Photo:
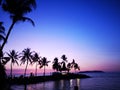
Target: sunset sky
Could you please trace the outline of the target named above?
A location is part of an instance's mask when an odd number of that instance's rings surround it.
[[[54,57],[58,57],[61,62],[61,57],[64,53],[67,57],[69,62],[71,62],[74,58],[76,61],[80,66],[82,71],[85,70],[93,70],[114,71],[120,71],[120,67],[119,69],[120,63],[120,1],[118,0],[37,0],[37,7],[34,11],[27,15],[26,16],[30,17],[35,23],[35,27],[34,27],[28,22],[23,22],[25,23],[20,22],[15,25],[6,45],[5,44],[4,52],[8,52],[10,50],[15,49],[15,50],[20,52],[24,49],[28,47],[32,50],[38,52],[41,56],[45,56],[49,60],[51,60],[50,66],[52,62],[54,58]],[[0,21],[3,21],[6,29],[6,32],[11,24],[11,20],[8,13],[2,11],[1,7],[0,9]],[[18,66],[18,67],[14,66],[15,69],[24,68],[24,66],[22,67]],[[7,64],[5,68],[10,68],[9,64]],[[51,69],[51,66],[47,67]],[[28,67],[31,68],[35,68],[33,67]]]

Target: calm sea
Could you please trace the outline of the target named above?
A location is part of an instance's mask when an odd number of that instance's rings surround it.
[[[35,84],[27,85],[27,90],[74,90],[74,86],[76,86],[77,85],[79,89],[77,90],[120,90],[120,73],[115,73],[117,72],[112,73],[108,73],[109,72],[105,73],[85,73],[88,75],[92,77],[93,78],[81,79],[75,79],[67,80],[51,81],[47,81],[49,82]],[[24,90],[24,86],[22,85],[14,85],[10,88],[13,90]]]

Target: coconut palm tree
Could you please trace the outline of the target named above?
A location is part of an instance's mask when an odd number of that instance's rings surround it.
[[[61,58],[61,60],[62,58],[64,62],[67,62],[67,58],[66,55],[63,54]]]
[[[61,70],[61,66],[59,62],[58,63],[58,58],[57,57],[55,58],[54,59],[52,68],[57,71],[60,71]]]
[[[74,66],[75,71],[76,73],[76,69],[80,70],[80,68],[78,64],[76,62]]]
[[[63,54],[61,58],[62,59],[64,60],[60,63],[62,64],[61,69],[63,71],[68,71],[67,67],[66,66],[67,59],[66,55]]]
[[[47,58],[45,57],[43,57],[40,62],[40,68],[44,67],[44,71],[43,75],[45,76],[45,66],[48,66],[48,63],[51,61],[47,61]]]
[[[12,64],[13,66],[16,62],[17,65],[19,65],[17,60],[19,59],[19,55],[18,52],[14,51],[16,50],[12,50],[8,53],[7,54],[11,62],[11,66],[10,64],[11,67],[10,76],[12,79]]]
[[[31,25],[34,25],[34,22],[32,21],[33,20],[27,17],[25,17],[25,15],[33,10],[33,7],[35,9],[36,8],[36,4],[35,0],[3,0],[2,6],[3,10],[9,13],[10,15],[11,20],[12,18],[12,23],[9,29],[8,30],[6,37],[1,47],[1,50],[3,50],[4,46],[5,45],[12,30],[14,26],[17,22],[21,21],[25,22],[23,21],[29,21],[33,24]]]
[[[73,60],[71,64],[71,68],[75,68],[74,69],[76,73],[76,69],[80,70],[80,68],[78,64],[76,63],[74,59]]]
[[[70,71],[72,67],[71,68],[71,63],[68,63],[67,65],[68,73]]]
[[[23,54],[19,57],[21,57],[21,64],[25,64],[26,63],[25,71],[24,74],[24,78],[26,75],[27,68],[29,63],[32,64],[32,53],[33,53],[30,48],[27,48],[23,50],[21,54]]]
[[[38,54],[38,53],[35,52],[33,56],[32,57],[33,63],[36,63],[35,74],[37,77],[37,67],[39,63],[41,58]]]

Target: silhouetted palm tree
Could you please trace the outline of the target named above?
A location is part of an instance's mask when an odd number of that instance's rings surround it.
[[[71,64],[71,68],[75,68],[74,69],[76,73],[76,69],[80,70],[80,68],[78,64],[76,63],[74,59],[73,60]]]
[[[44,71],[43,75],[45,76],[45,66],[48,66],[48,63],[51,61],[47,61],[47,58],[45,57],[43,57],[40,62],[40,68],[44,67]]]
[[[30,51],[30,48],[26,48],[28,49],[24,49],[21,54],[23,55],[19,57],[21,57],[21,64],[25,64],[26,61],[25,73],[24,71],[24,76],[25,78],[27,69],[29,61],[31,65],[32,63],[32,53],[34,53]]]
[[[65,63],[66,61],[67,63],[67,59],[66,55],[62,55],[62,57],[61,57]]]
[[[55,58],[54,59],[52,68],[57,71],[60,71],[61,67],[59,61],[58,63],[58,58],[57,57]]]
[[[66,66],[67,59],[66,55],[62,55],[62,57],[60,57],[64,60],[60,63],[63,64],[61,66],[61,70],[64,71],[68,71],[67,67]]]
[[[1,47],[1,51],[4,47],[4,46],[6,43],[11,31],[15,24],[19,21],[23,21],[23,22],[27,20],[28,21],[30,21],[34,26],[34,22],[32,21],[33,20],[27,17],[25,17],[25,13],[26,14],[32,11],[34,7],[35,8],[36,8],[36,4],[35,0],[3,0],[2,6],[3,10],[9,13],[10,15],[11,20],[12,18],[12,23],[9,29],[5,39]]]
[[[19,55],[18,52],[14,51],[16,50],[12,50],[8,53],[7,54],[8,56],[11,61],[11,66],[10,64],[11,67],[10,76],[12,79],[12,64],[13,66],[16,62],[17,65],[19,65],[17,60],[19,59]]]
[[[33,59],[33,63],[36,63],[35,74],[37,77],[37,67],[39,63],[41,58],[38,54],[38,53],[35,52],[35,53],[32,58]]]
[[[70,62],[69,64],[68,62],[67,66],[68,72],[69,72],[72,67]]]
[[[80,68],[77,63],[75,63],[74,68],[76,73],[76,69],[80,70]]]

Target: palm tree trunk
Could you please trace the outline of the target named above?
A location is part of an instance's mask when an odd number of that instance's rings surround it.
[[[28,64],[28,60],[27,59],[26,69],[25,67],[24,78],[26,75],[26,73]]]
[[[2,51],[7,41],[12,29],[16,22],[17,21],[13,21],[9,29],[5,39],[1,47],[1,51]]]
[[[44,67],[44,77],[45,75],[45,65]]]
[[[35,76],[37,76],[37,61],[36,64]]]
[[[12,79],[12,59],[11,62],[11,67],[10,76]]]

